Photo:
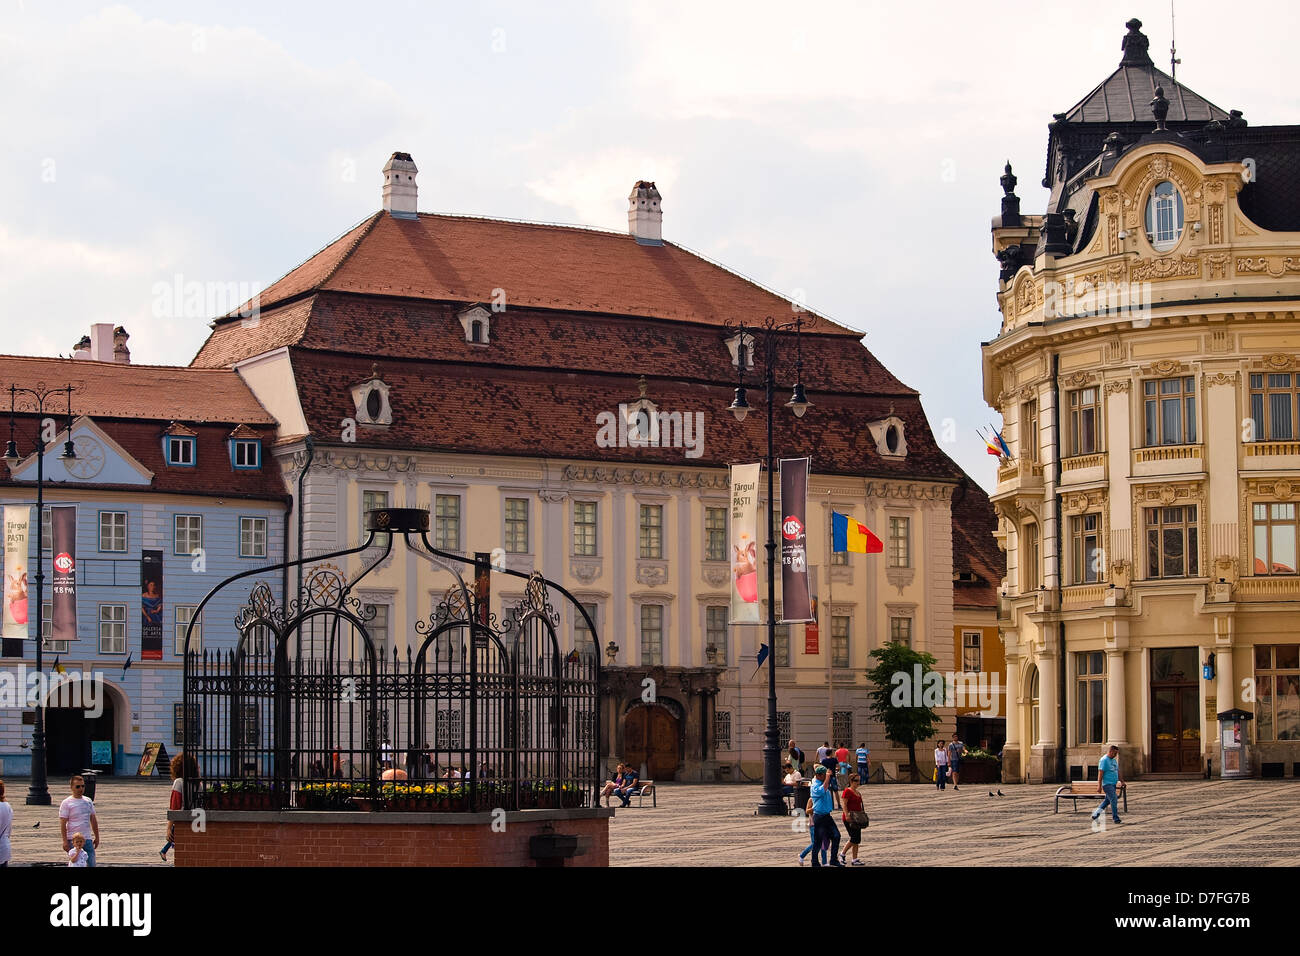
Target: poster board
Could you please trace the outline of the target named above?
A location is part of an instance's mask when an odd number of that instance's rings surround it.
[[[137,776],[148,777],[154,773],[155,765],[163,746],[162,742],[146,742],[137,772]]]
[[[91,740],[91,767],[108,766],[113,763],[112,756],[112,740]]]

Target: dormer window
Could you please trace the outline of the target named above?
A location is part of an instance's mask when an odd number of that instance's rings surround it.
[[[483,345],[489,344],[490,334],[490,311],[482,305],[475,305],[458,313],[458,318],[464,330],[466,341],[472,344]]]
[[[195,438],[183,436],[169,436],[165,439],[166,445],[166,458],[168,466],[193,467],[196,463],[196,442]]]
[[[740,338],[742,334],[738,333],[725,341],[731,356],[731,364],[735,367],[741,367],[743,362],[744,369],[754,369],[754,337],[750,334],[745,334],[743,343]]]
[[[1155,186],[1147,202],[1145,221],[1147,239],[1155,251],[1164,252],[1173,248],[1182,236],[1184,224],[1184,205],[1182,196],[1171,182],[1163,181]]]
[[[364,426],[375,427],[386,427],[392,423],[392,411],[389,399],[390,386],[378,377],[376,368],[372,365],[372,378],[352,387],[351,394],[355,409],[357,423]]]
[[[882,458],[906,458],[907,450],[905,431],[905,422],[893,414],[892,406],[888,417],[868,424],[869,431],[876,445],[877,452]]]
[[[260,468],[261,446],[261,439],[235,439],[231,441],[232,464],[236,470],[256,470]]]

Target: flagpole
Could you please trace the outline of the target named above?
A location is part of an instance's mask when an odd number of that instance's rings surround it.
[[[833,582],[831,566],[833,550],[833,508],[830,496],[832,492],[828,491],[827,496],[828,535],[827,542],[827,620],[831,622],[831,611],[833,599]],[[827,723],[828,742],[833,732],[833,676],[831,664],[831,655],[828,649],[826,653],[827,667],[827,679],[828,699]],[[818,632],[820,641],[820,623],[818,623]]]

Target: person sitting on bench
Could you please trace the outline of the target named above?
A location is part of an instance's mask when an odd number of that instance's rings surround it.
[[[625,766],[621,786],[614,790],[614,795],[618,796],[624,808],[629,807],[633,790],[639,786],[639,773],[630,766]]]
[[[625,764],[620,762],[617,766],[613,780],[607,780],[600,794],[602,801],[607,800],[622,784],[623,775],[625,770]]]

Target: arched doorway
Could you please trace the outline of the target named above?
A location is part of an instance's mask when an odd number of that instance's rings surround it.
[[[84,680],[79,682],[66,682],[52,688],[46,702],[45,719],[47,772],[51,775],[71,775],[90,768],[112,775],[119,741],[117,730],[119,710],[126,705],[115,700],[118,694],[105,683]]]
[[[662,704],[639,704],[629,709],[623,723],[624,759],[638,769],[644,765],[650,780],[673,780],[681,761],[681,720],[674,712]]]

